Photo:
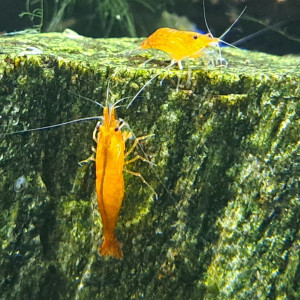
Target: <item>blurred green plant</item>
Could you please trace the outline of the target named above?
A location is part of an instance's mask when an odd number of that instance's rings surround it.
[[[43,24],[43,14],[44,0],[26,0],[26,11],[19,14],[19,15],[21,18],[25,16],[29,17],[31,23],[34,29],[38,31],[39,32],[41,32]],[[35,8],[33,8],[37,6],[39,7]]]
[[[105,29],[105,36],[109,36],[115,23],[119,21],[120,25],[127,29],[128,33],[131,37],[136,37],[136,30],[133,17],[128,1],[120,0],[111,1],[109,0],[105,0],[103,1],[99,1],[98,5],[96,9],[97,17],[101,23],[101,27]],[[151,6],[147,6],[152,10],[153,9]],[[139,2],[144,2],[140,0]]]
[[[138,35],[148,34],[147,26],[155,24],[156,19],[158,22],[162,12],[168,4],[172,4],[174,0],[155,0],[151,1],[145,0],[56,0],[26,0],[26,11],[20,14],[21,17],[29,17],[33,27],[40,31],[48,32],[55,31],[61,31],[67,28],[71,28],[81,34],[97,37],[126,36],[135,37]]]

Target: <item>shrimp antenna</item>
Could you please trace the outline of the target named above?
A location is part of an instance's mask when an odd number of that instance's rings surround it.
[[[118,105],[119,103],[125,100],[131,98],[129,97],[125,97],[121,99],[120,99],[111,106],[114,107],[116,109],[122,106],[126,106],[124,105]]]
[[[106,106],[108,106],[108,101],[110,90],[110,80],[108,80],[107,88],[106,95]]]
[[[220,43],[221,42],[233,48],[239,49],[235,46],[234,45],[227,42],[223,40],[222,40],[232,28],[238,21],[241,17],[245,11],[247,7],[246,5],[245,7],[240,14],[236,19],[227,29],[218,39]],[[207,21],[205,9],[205,1],[203,0],[203,4],[204,18],[205,24],[210,35],[211,35],[212,38],[213,36],[209,28]],[[222,58],[221,47],[217,43],[219,54],[220,61],[222,64]]]
[[[203,14],[206,27],[208,32],[211,36],[212,38],[213,36],[208,25],[206,16],[205,1],[203,0]]]
[[[208,25],[206,16],[205,1],[203,0],[203,12],[205,24],[208,31],[211,37],[213,37],[213,34],[212,34]],[[219,53],[220,62],[222,65],[222,57],[221,48],[217,42],[217,44]]]
[[[246,5],[245,7],[237,18],[229,27],[219,38],[219,42],[220,41],[225,44],[233,48],[238,49],[240,49],[233,44],[227,42],[221,39],[223,39],[223,38],[231,29],[238,21],[241,17],[245,11],[247,7]],[[221,53],[220,46],[219,48],[219,52]]]
[[[258,31],[240,39],[232,43],[231,46],[233,45],[237,45],[243,43],[260,35],[269,30],[272,30],[276,32],[277,32],[281,33],[275,29],[286,23],[286,21],[281,21],[281,22],[274,24],[270,26],[267,26],[265,28],[261,29]],[[253,18],[247,17],[246,19],[250,20]],[[265,26],[266,25],[262,24],[263,25]]]
[[[24,130],[13,132],[1,134],[2,135],[10,135],[27,133],[32,132],[44,130],[56,128],[66,125],[77,123],[89,120],[100,120],[104,118],[101,116],[95,116],[93,117],[88,117],[75,120],[65,122],[53,125],[46,126],[38,128]]]
[[[239,20],[245,11],[247,7],[246,5],[245,7],[236,19],[228,28],[219,38],[220,41],[225,42],[221,39],[224,39],[222,38],[226,36],[226,35]]]
[[[116,109],[120,107],[121,106],[117,106],[119,103],[125,100],[131,98],[129,97],[126,97],[122,98],[118,100],[114,103],[111,106],[110,104],[110,108],[114,107]],[[110,81],[109,79],[108,84],[106,96],[106,106],[108,106],[109,108],[108,102],[110,90]]]
[[[101,107],[102,108],[104,108],[104,106],[98,102],[89,98],[83,96],[75,93],[69,90],[68,91],[69,93],[74,95],[75,96],[76,96],[83,99],[91,102]]]
[[[116,109],[120,107],[118,104],[126,99],[131,98],[129,97],[125,97],[120,99],[114,103],[110,104],[108,104],[109,94],[111,92],[110,89],[110,80],[108,80],[107,90],[106,95],[106,105],[109,109],[109,112],[111,112],[111,109],[114,108]],[[110,115],[109,116],[110,118]]]
[[[158,73],[148,80],[145,84],[137,93],[130,102],[127,106],[126,109],[128,109],[134,101],[147,86],[156,78],[166,70],[171,68],[173,65],[177,63],[177,61],[171,61],[171,63],[169,65],[162,69],[162,71]]]

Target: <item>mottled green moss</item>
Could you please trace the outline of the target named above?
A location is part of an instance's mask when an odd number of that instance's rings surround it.
[[[146,155],[156,166],[140,161],[128,166],[130,170],[139,171],[158,194],[157,201],[150,189],[138,178],[125,173],[126,193],[116,233],[123,246],[124,257],[123,261],[98,257],[97,246],[101,240],[101,224],[94,191],[95,172],[93,163],[79,167],[77,163],[91,155],[92,133],[96,121],[79,123],[50,130],[18,135],[0,135],[0,235],[1,241],[0,264],[0,294],[3,299],[126,299],[135,298],[158,299],[264,299],[268,298],[295,299],[300,297],[299,230],[300,207],[299,192],[300,159],[299,154],[300,111],[299,74],[299,57],[278,57],[234,49],[225,51],[223,55],[230,62],[227,69],[194,64],[190,79],[187,71],[171,70],[163,72],[143,92],[128,109],[120,107],[117,115],[126,120],[137,136],[153,133],[154,136],[142,142]],[[81,37],[74,39],[62,34],[40,34],[1,39],[0,85],[1,133],[5,133],[59,123],[74,119],[101,114],[101,108],[81,98],[83,96],[105,103],[108,78],[110,83],[112,101],[125,97],[133,97],[144,84],[167,64],[159,58],[145,67],[141,66],[149,55],[138,51],[126,53],[138,47],[138,39],[117,39],[95,40]],[[27,188],[16,192],[13,184],[22,176],[27,180]],[[43,54],[37,55],[26,47],[37,47]],[[180,84],[176,91],[179,76]]]

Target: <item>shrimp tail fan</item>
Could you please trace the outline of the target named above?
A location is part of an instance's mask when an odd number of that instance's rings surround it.
[[[105,256],[113,256],[118,259],[120,259],[123,257],[123,253],[121,249],[121,245],[117,240],[115,237],[110,238],[106,238],[104,237],[102,245],[99,247],[99,251],[100,255]]]

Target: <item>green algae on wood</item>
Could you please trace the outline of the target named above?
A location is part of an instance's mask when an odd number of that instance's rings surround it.
[[[95,200],[94,183],[94,164],[79,167],[77,163],[91,154],[93,122],[80,123],[53,130],[21,135],[1,136],[0,145],[0,228],[1,245],[0,260],[0,293],[3,299],[41,298],[47,295],[48,299],[139,298],[209,299],[296,298],[300,297],[299,276],[299,219],[300,215],[299,192],[299,136],[300,128],[299,57],[278,57],[234,49],[224,51],[224,56],[230,63],[228,70],[195,65],[188,85],[188,73],[172,70],[165,72],[150,84],[129,109],[119,107],[118,115],[127,121],[137,136],[152,133],[156,135],[143,144],[145,151],[157,168],[140,161],[128,167],[141,173],[160,195],[156,201],[151,191],[136,178],[126,174],[126,194],[116,233],[123,244],[124,260],[120,261],[97,256],[97,246],[101,237],[101,224]],[[134,52],[131,56],[117,54],[135,49],[138,44],[136,39],[118,39],[96,40],[85,38],[71,39],[61,34],[54,33],[1,39],[1,84],[0,89],[1,133],[54,124],[82,117],[102,114],[97,106],[72,94],[68,90],[104,103],[108,78],[115,99],[133,95],[157,72],[167,64],[158,59],[142,68],[145,53]],[[14,183],[21,175],[27,180],[27,188],[19,193],[14,192]],[[43,51],[42,55],[29,55],[27,47],[35,47]],[[181,78],[180,89],[175,91],[179,74]]]

